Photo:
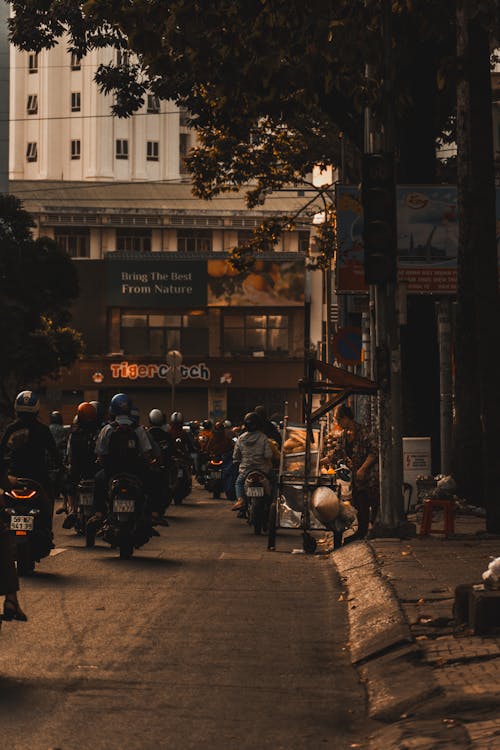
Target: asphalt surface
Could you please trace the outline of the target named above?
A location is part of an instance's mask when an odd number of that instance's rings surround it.
[[[365,692],[348,658],[346,605],[329,555],[289,554],[302,543],[296,531],[278,537],[277,552],[267,552],[265,538],[254,537],[246,523],[235,518],[227,501],[212,499],[198,488],[182,507],[170,509],[171,525],[127,562],[102,542],[89,551],[75,534],[60,528],[61,516],[56,517],[56,549],[50,558],[41,562],[32,578],[23,579],[20,600],[29,617],[29,623],[3,623],[0,635],[0,747],[12,750],[140,750],[205,748],[313,750],[320,748],[368,747],[367,737],[373,725],[366,720]]]

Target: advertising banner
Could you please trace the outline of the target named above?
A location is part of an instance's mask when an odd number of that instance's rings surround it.
[[[201,307],[207,304],[206,261],[159,260],[130,260],[120,261],[111,260],[106,263],[108,304],[119,307],[150,308]]]
[[[250,270],[242,273],[236,272],[225,259],[210,259],[208,263],[208,305],[215,307],[244,306],[302,306],[304,302],[304,282],[305,276],[304,261],[256,260]]]
[[[457,194],[455,186],[397,186],[398,238],[398,280],[407,284],[408,293],[430,293],[443,294],[456,292],[456,277],[458,242]],[[358,187],[338,186],[337,191],[337,232],[338,242],[337,265],[337,284],[339,292],[353,292],[368,291],[364,281],[363,256],[363,217]],[[500,190],[497,190],[496,198],[497,212],[497,243],[500,251]]]

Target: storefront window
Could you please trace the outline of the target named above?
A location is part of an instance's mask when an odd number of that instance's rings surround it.
[[[249,354],[259,351],[264,351],[267,355],[280,354],[286,354],[288,350],[288,315],[264,314],[259,315],[245,314],[226,314],[223,319],[223,349],[225,355],[238,354]]]
[[[163,356],[171,349],[176,349],[189,356],[208,356],[208,316],[203,312],[194,312],[185,314],[148,314],[122,313],[121,320],[121,347],[125,354]]]

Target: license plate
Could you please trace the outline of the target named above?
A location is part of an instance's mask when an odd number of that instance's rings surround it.
[[[113,505],[113,511],[116,513],[130,513],[134,512],[135,508],[135,501],[130,499],[115,499]]]
[[[214,479],[221,479],[222,477],[222,472],[220,471],[213,471],[215,472],[211,472],[211,478]]]
[[[183,469],[178,469],[177,474],[177,476],[178,478],[182,478],[184,476],[184,472]]]
[[[84,506],[92,506],[93,504],[93,493],[80,493],[79,496],[79,505]]]
[[[264,488],[262,487],[249,487],[246,489],[246,493],[248,497],[260,497],[264,496]]]
[[[12,516],[10,526],[11,530],[18,531],[32,531],[34,527],[34,518],[31,516]]]

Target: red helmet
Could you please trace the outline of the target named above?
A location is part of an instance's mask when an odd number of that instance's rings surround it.
[[[78,405],[77,410],[77,417],[79,423],[87,423],[92,422],[97,420],[97,412],[94,406],[89,402],[83,402]]]

